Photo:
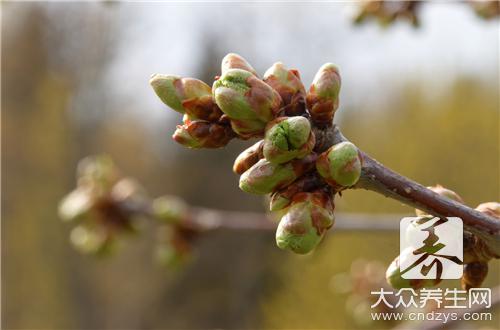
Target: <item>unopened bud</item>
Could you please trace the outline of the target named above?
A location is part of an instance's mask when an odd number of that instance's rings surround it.
[[[333,205],[330,197],[326,192],[318,192],[309,193],[299,193],[294,196],[292,204],[279,223],[276,234],[276,241],[279,248],[291,250],[296,253],[303,254],[310,252],[319,244],[327,230],[332,226],[334,222]]]
[[[190,148],[220,148],[225,146],[234,136],[234,134],[228,126],[218,125],[220,124],[199,120],[189,121],[183,125],[178,125],[177,128],[172,137],[175,141],[184,146]]]
[[[476,207],[476,210],[495,218],[500,219],[500,203],[496,202],[487,202],[481,204]]]
[[[400,267],[401,261],[405,258],[409,258],[413,252],[413,248],[408,248],[403,251],[401,255],[395,258],[388,268],[386,272],[386,279],[388,284],[392,287],[396,289],[409,288],[415,289],[419,289],[425,287],[432,287],[438,285],[441,281],[441,279],[407,279],[403,278]]]
[[[116,242],[110,237],[107,234],[102,228],[79,225],[72,230],[70,236],[70,240],[71,244],[75,247],[75,249],[82,253],[87,254],[101,255],[102,256],[107,255],[113,252],[116,247]]]
[[[237,54],[233,53],[229,53],[223,58],[221,66],[221,72],[223,76],[228,70],[233,69],[241,69],[249,72],[258,77],[257,73],[253,67],[241,56]]]
[[[240,189],[248,193],[259,194],[267,194],[277,189],[280,189],[290,184],[303,174],[313,168],[313,166],[315,159],[314,155],[310,155],[302,159],[296,160],[283,164],[278,164],[272,163],[265,159],[260,160],[249,169],[241,175],[239,183]]]
[[[316,167],[321,176],[333,187],[340,188],[353,186],[358,181],[361,174],[362,164],[362,160],[358,148],[350,142],[341,142],[331,147],[320,155],[316,163]]]
[[[120,178],[119,171],[112,160],[108,155],[100,155],[96,156],[90,156],[83,159],[78,163],[77,170],[77,174],[78,186],[89,190],[94,197],[102,196],[109,193],[112,187]]]
[[[83,188],[78,188],[73,191],[63,198],[59,205],[58,211],[60,218],[64,221],[77,221],[82,220],[90,214],[93,203],[93,199],[89,191]]]
[[[304,86],[300,79],[299,71],[287,69],[281,62],[277,62],[272,67],[268,69],[264,75],[264,81],[279,93],[283,101],[283,103],[286,108],[286,114],[290,116],[303,114],[305,109],[305,98],[306,94]]]
[[[161,196],[161,197],[154,199],[152,205],[152,211],[155,217],[162,221],[170,223],[177,223],[181,221],[187,217],[188,213],[188,207],[186,203],[181,199],[177,197],[173,196]]]
[[[117,184],[114,185],[111,191],[111,198],[118,202],[125,202],[129,203],[142,202],[146,199],[146,192],[144,188],[140,185],[138,181],[132,178],[125,178],[120,180]]]
[[[215,82],[213,88],[213,94],[216,102],[220,109],[232,120],[238,121],[237,125],[233,126],[233,129],[238,132],[238,127],[245,128],[247,137],[252,134],[257,135],[262,133],[266,124],[274,118],[281,107],[282,101],[278,93],[268,85],[247,71],[239,69],[230,69]]]
[[[481,286],[485,279],[488,273],[488,262],[473,262],[464,265],[463,274],[461,282],[462,287],[464,290],[468,290],[471,288],[476,288]]]
[[[328,63],[321,67],[315,76],[312,84],[307,95],[307,105],[313,121],[320,125],[326,126],[331,124],[333,120],[334,114],[338,107],[339,101],[339,96],[341,81],[338,69],[334,64]]]
[[[233,168],[234,173],[241,175],[262,158],[262,152],[263,140],[261,140],[256,143],[245,150],[237,157],[234,163]]]
[[[178,112],[185,113],[186,109],[182,103],[187,102],[192,106],[195,101],[202,104],[211,103],[211,88],[205,83],[197,79],[191,78],[183,78],[173,75],[154,74],[150,80],[150,84],[160,99],[168,106]]]
[[[283,209],[289,205],[295,195],[301,192],[309,192],[318,188],[322,184],[322,180],[314,173],[306,175],[302,176],[291,184],[280,190],[275,192],[271,195],[270,202],[270,211],[278,211]]]
[[[276,119],[268,124],[264,140],[263,153],[266,159],[274,163],[284,163],[296,158],[302,158],[311,152],[315,144],[315,137],[311,130],[311,126],[309,122],[306,118],[299,116],[293,117],[281,117]]]

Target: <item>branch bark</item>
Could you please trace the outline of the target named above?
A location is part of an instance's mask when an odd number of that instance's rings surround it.
[[[397,173],[386,167],[365,153],[361,152],[363,159],[362,173],[359,182],[351,188],[356,189],[364,189],[376,192],[390,198],[400,201],[405,204],[425,211],[437,217],[458,217],[462,219],[465,230],[469,231],[484,240],[492,254],[494,254],[496,258],[500,258],[500,222],[496,219],[462,204],[441,196],[421,185]],[[343,141],[348,141],[342,134],[337,126],[333,125],[329,130],[319,130],[315,132],[319,142],[316,149],[320,153],[333,145]]]

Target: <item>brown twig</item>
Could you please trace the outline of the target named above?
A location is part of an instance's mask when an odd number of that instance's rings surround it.
[[[498,257],[500,256],[500,221],[467,206],[441,196],[421,185],[395,172],[381,164],[366,154],[362,152],[363,162],[363,167],[361,177],[359,181],[353,188],[359,188],[373,191],[402,202],[407,205],[426,211],[433,215],[440,217],[458,217],[462,219],[465,229],[471,232],[484,240],[491,252]],[[335,144],[344,141],[348,141],[342,134],[335,124],[328,130],[315,132],[319,139],[317,146],[318,151],[322,151]]]
[[[191,229],[202,232],[210,231],[219,229],[242,230],[269,231],[274,231],[277,226],[277,222],[273,221],[271,215],[257,212],[230,211],[200,207],[190,207],[187,217],[182,221],[182,225]],[[377,215],[367,214],[359,214],[341,213],[336,215],[334,230],[353,231],[397,231],[399,227],[398,221],[406,215],[394,214],[381,214]],[[148,218],[154,219],[155,217],[148,202],[130,204],[132,203],[121,204],[120,207],[127,208],[123,211],[142,215]]]

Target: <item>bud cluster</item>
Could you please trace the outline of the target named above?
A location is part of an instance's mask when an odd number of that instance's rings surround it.
[[[270,211],[279,211],[281,219],[276,236],[277,246],[299,253],[308,253],[320,242],[327,229],[333,225],[334,195],[342,190],[355,185],[360,176],[362,161],[360,153],[352,143],[346,142],[337,144],[320,154],[315,152],[316,142],[315,132],[321,132],[331,127],[335,113],[339,105],[339,96],[341,81],[338,68],[329,62],[318,70],[307,92],[297,70],[288,68],[281,62],[274,63],[260,79],[255,69],[241,56],[230,52],[222,61],[221,75],[217,77],[211,89],[205,84],[195,79],[160,75],[154,75],[150,83],[162,101],[176,111],[183,113],[189,126],[181,126],[174,135],[174,139],[184,145],[192,148],[224,146],[233,137],[244,139],[255,137],[262,139],[238,155],[232,170],[240,176],[239,188],[248,193],[264,195],[271,194]],[[210,131],[215,124],[234,135],[220,133],[217,139]],[[210,133],[197,135],[191,127],[204,126],[198,130]]]
[[[59,206],[59,214],[62,220],[75,223],[76,227],[72,231],[70,236],[71,242],[78,250],[85,253],[102,254],[110,251],[116,246],[117,238],[125,234],[135,232],[138,228],[137,214],[125,210],[132,209],[145,198],[143,190],[135,180],[121,177],[117,168],[109,157],[102,155],[83,159],[79,164],[77,172],[77,188],[68,194],[61,202]]]
[[[419,8],[425,3],[422,1],[415,1],[413,0],[405,1],[369,0],[364,0],[360,2],[359,9],[354,18],[354,24],[362,24],[369,20],[376,20],[380,26],[385,27],[393,24],[399,20],[408,22],[415,27],[419,27],[419,19],[418,14]],[[488,0],[470,0],[463,2],[470,5],[473,11],[482,19],[489,20],[500,17],[500,2]]]
[[[484,241],[475,235],[467,231],[464,231],[463,244],[463,260],[464,270],[461,282],[463,288],[467,290],[473,287],[480,287],[488,273],[488,263],[491,259],[500,257],[492,253]],[[407,249],[393,261],[387,270],[386,275],[387,282],[394,288],[408,288],[419,289],[425,287],[431,287],[439,284],[442,279],[430,279],[408,280],[401,277],[400,262],[401,259],[410,257],[413,252],[411,249]],[[494,202],[487,202],[479,205],[476,210],[486,214],[500,221],[500,203]],[[440,185],[426,187],[440,196],[456,201],[460,203],[464,203],[463,199],[455,192]],[[424,210],[415,209],[417,216],[430,216]]]
[[[189,215],[188,205],[182,200],[174,196],[162,196],[152,200],[147,195],[144,190],[134,179],[122,176],[110,157],[103,155],[84,158],[80,161],[77,171],[77,188],[64,197],[59,206],[59,216],[64,221],[70,222],[76,225],[72,230],[70,236],[70,242],[79,252],[97,255],[104,255],[114,252],[119,242],[129,234],[138,232],[141,228],[141,218],[154,218],[160,224],[156,252],[157,260],[168,266],[177,266],[190,259],[192,249],[191,244],[197,232],[195,228],[190,228],[185,221]]]
[[[354,19],[354,24],[360,24],[370,19],[374,19],[382,26],[387,26],[392,24],[398,19],[409,21],[413,26],[417,27],[419,24],[417,12],[420,2],[418,1],[403,1],[399,2],[395,1],[366,0],[361,2],[359,11]]]

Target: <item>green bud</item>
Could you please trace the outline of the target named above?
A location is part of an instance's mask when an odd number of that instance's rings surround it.
[[[159,227],[156,233],[158,241],[154,255],[156,262],[172,270],[177,270],[193,259],[193,249],[189,239],[180,227],[176,226],[163,225]]]
[[[184,125],[178,125],[177,128],[172,137],[175,141],[184,146],[190,148],[220,148],[225,146],[234,136],[234,135],[230,128],[219,124],[201,120],[187,120]]]
[[[247,129],[247,135],[257,135],[263,132],[266,124],[273,119],[281,107],[281,98],[278,93],[265,83],[247,71],[239,69],[231,69],[224,73],[214,84],[213,89],[214,98],[219,108],[232,120],[237,121],[237,125],[233,126],[236,132],[239,127]]]
[[[99,255],[103,256],[112,253],[116,247],[116,242],[108,236],[102,228],[79,225],[72,230],[70,236],[70,242],[80,253],[89,254]]]
[[[319,244],[327,230],[333,225],[334,221],[333,206],[330,196],[324,192],[319,192],[308,193],[302,192],[294,196],[292,204],[279,223],[276,234],[276,241],[279,248],[284,249],[288,249],[296,253],[303,254],[310,252]]]
[[[236,159],[233,166],[233,172],[239,175],[241,175],[262,158],[261,154],[262,152],[263,140],[261,140],[256,143],[242,152]]]
[[[268,69],[264,75],[264,81],[279,93],[286,108],[286,115],[300,115],[304,113],[305,107],[305,97],[306,93],[299,74],[297,70],[288,70],[281,62],[277,62],[272,67]]]
[[[249,119],[241,120],[235,119],[231,119],[230,124],[231,122],[231,127],[234,132],[242,138],[245,139],[251,138],[256,136],[260,136],[264,130],[265,126],[262,121],[255,119],[256,120]]]
[[[165,222],[172,223],[177,223],[181,221],[187,217],[188,211],[188,207],[186,203],[181,199],[177,197],[173,196],[163,196],[153,200],[152,207],[152,211],[155,217]]]
[[[438,184],[436,186],[432,186],[426,187],[441,196],[444,197],[451,199],[455,201],[463,204],[464,202],[460,196],[456,193],[455,192],[444,187]],[[415,210],[417,216],[421,216],[429,214],[428,213],[422,210],[418,209]]]
[[[441,279],[403,279],[400,269],[400,263],[403,258],[408,258],[413,252],[413,248],[406,248],[401,255],[395,258],[388,268],[386,272],[386,279],[388,284],[392,287],[396,289],[409,288],[415,289],[419,289],[425,287],[432,287],[438,285],[441,281]]]
[[[290,205],[291,201],[291,199],[282,192],[280,191],[276,191],[271,195],[269,208],[271,212],[278,211],[283,209]]]
[[[144,202],[147,196],[145,189],[140,185],[138,181],[132,178],[124,178],[117,182],[113,187],[111,191],[111,197],[114,201],[119,202],[126,202],[131,203],[140,202],[140,203]]]
[[[496,202],[487,202],[481,204],[476,207],[476,210],[495,218],[500,219],[500,203]]]
[[[332,123],[334,114],[338,106],[341,81],[338,69],[334,64],[328,63],[321,67],[315,76],[306,98],[309,111],[313,121],[320,125],[329,125]]]
[[[278,164],[272,163],[265,159],[260,160],[249,169],[241,175],[239,184],[240,189],[248,193],[259,194],[267,194],[277,189],[280,189],[290,184],[307,171],[311,169],[314,159],[313,157],[307,157],[303,159],[296,160],[283,164]]]
[[[150,83],[159,98],[168,106],[178,112],[186,113],[186,103],[189,108],[196,108],[196,106],[204,105],[212,103],[211,88],[205,83],[197,79],[191,78],[183,78],[173,75],[167,75],[155,74],[150,78]]]
[[[361,174],[362,164],[362,160],[357,147],[350,142],[341,142],[331,147],[320,155],[316,163],[316,167],[321,176],[331,185],[334,187],[349,187],[354,185],[358,180]]]
[[[229,53],[223,58],[221,66],[221,72],[223,76],[228,70],[233,69],[241,69],[249,72],[256,76],[258,76],[256,71],[255,70],[244,58],[237,54],[233,53]]]
[[[63,198],[59,205],[58,212],[60,218],[64,221],[77,221],[82,220],[90,214],[94,201],[91,195],[88,190],[82,188],[78,188],[73,191]]]
[[[283,187],[293,182],[297,178],[297,174],[295,172],[291,163],[283,164],[274,164],[265,159],[261,159],[249,169],[241,175],[239,183],[240,189],[248,193],[259,194],[266,194],[271,192],[276,189]]]
[[[77,170],[77,174],[78,186],[89,190],[94,197],[102,196],[108,194],[112,187],[120,179],[120,175],[119,171],[112,160],[108,155],[99,155],[97,156],[90,156],[83,159],[78,163]]]
[[[487,262],[472,262],[464,265],[463,274],[461,281],[462,288],[465,290],[468,290],[472,288],[476,288],[480,287],[486,278],[488,273],[489,268]]]
[[[311,126],[309,122],[306,118],[299,116],[293,117],[281,117],[276,119],[268,124],[265,135],[263,149],[263,153],[266,159],[274,163],[284,163],[296,158],[302,158],[311,152],[315,144],[315,137],[311,130]]]

